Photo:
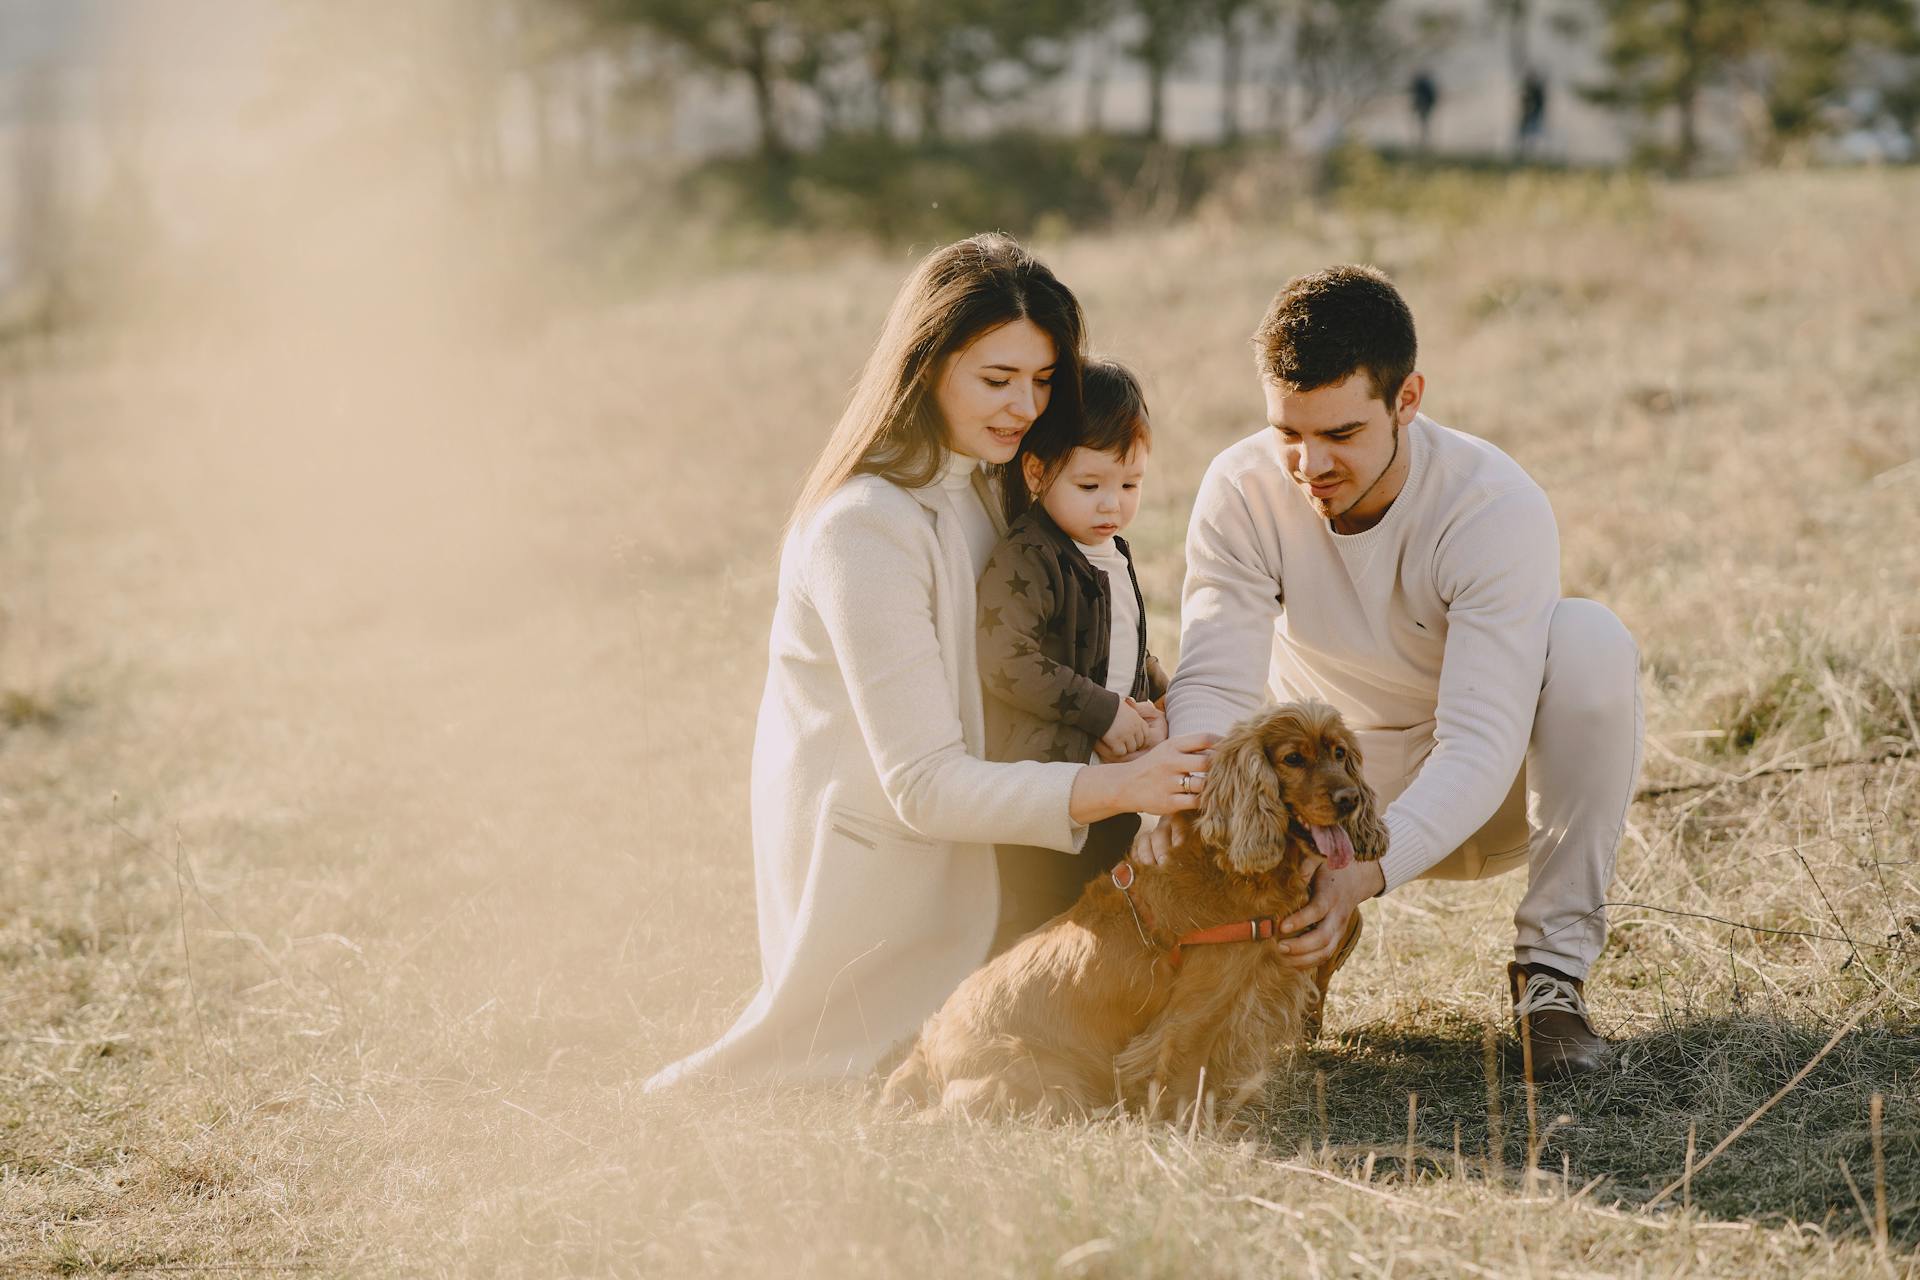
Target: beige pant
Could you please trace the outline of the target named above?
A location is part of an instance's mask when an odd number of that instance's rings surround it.
[[[1516,912],[1516,958],[1523,963],[1543,963],[1583,980],[1608,936],[1603,903],[1613,877],[1617,849],[1641,763],[1643,716],[1639,691],[1637,647],[1614,613],[1594,601],[1566,598],[1553,613],[1543,685],[1525,763],[1502,805],[1481,829],[1420,878],[1476,881],[1527,866],[1529,886]],[[1404,730],[1360,732],[1366,775],[1384,805],[1407,789],[1434,746],[1432,723]]]

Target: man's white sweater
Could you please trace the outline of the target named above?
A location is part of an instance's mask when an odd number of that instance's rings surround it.
[[[1402,433],[1410,464],[1403,488],[1379,523],[1361,534],[1337,535],[1288,476],[1278,432],[1264,428],[1217,455],[1200,486],[1188,534],[1180,657],[1167,700],[1171,733],[1222,732],[1265,701],[1264,683],[1281,699],[1319,698],[1338,708],[1363,742],[1430,728],[1434,745],[1413,782],[1384,815],[1391,840],[1382,867],[1389,891],[1428,870],[1481,828],[1508,794],[1524,760],[1542,684],[1550,619],[1560,597],[1557,528],[1545,493],[1496,446],[1418,416]]]

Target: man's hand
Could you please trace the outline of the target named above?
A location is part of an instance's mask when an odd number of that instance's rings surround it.
[[[1283,936],[1311,926],[1315,927],[1298,937],[1278,942],[1286,966],[1304,969],[1316,967],[1331,957],[1344,939],[1350,915],[1359,905],[1384,889],[1384,874],[1378,861],[1355,861],[1337,871],[1323,863],[1313,877],[1309,902],[1280,923]]]
[[[1141,866],[1155,866],[1164,864],[1178,845],[1184,844],[1189,837],[1193,820],[1189,814],[1182,813],[1161,819],[1157,824],[1143,827],[1134,839],[1129,854],[1129,859]]]

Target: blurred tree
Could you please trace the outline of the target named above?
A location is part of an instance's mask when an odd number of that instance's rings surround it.
[[[1187,0],[1126,0],[1124,12],[1133,20],[1134,34],[1127,51],[1141,63],[1146,72],[1148,95],[1148,116],[1145,133],[1153,141],[1163,141],[1165,136],[1165,86],[1169,75],[1181,59],[1200,28],[1203,18],[1202,10]]]
[[[1505,29],[1507,62],[1514,101],[1524,102],[1530,77],[1538,81],[1538,74],[1532,66],[1531,37],[1534,12],[1534,0],[1487,0],[1495,24]],[[1516,120],[1516,138],[1525,137],[1524,106],[1521,120]]]
[[[1297,120],[1293,107],[1299,86],[1296,53],[1300,21],[1299,4],[1294,0],[1280,0],[1269,20],[1270,30],[1263,44],[1266,54],[1264,70],[1259,76],[1263,88],[1264,110],[1264,128],[1281,139],[1284,146]]]
[[[536,0],[286,0],[287,22],[273,52],[277,63],[261,105],[269,112],[301,112],[323,102],[342,133],[433,141],[451,172],[467,182],[494,182],[506,176],[505,128],[511,95],[524,82],[533,116],[529,130],[537,164],[550,140],[544,109],[548,104],[535,79],[552,34],[551,14]]]
[[[1693,169],[1699,157],[1699,102],[1704,89],[1725,79],[1734,64],[1757,47],[1763,36],[1772,0],[1597,0],[1608,29],[1603,55],[1612,80],[1584,91],[1591,101],[1651,116],[1673,108],[1679,121],[1674,163],[1682,172]]]
[[[763,159],[776,164],[791,154],[792,146],[781,124],[779,84],[791,79],[809,80],[818,73],[820,58],[816,37],[821,20],[831,16],[829,0],[802,0],[779,5],[768,0],[572,0],[603,30],[623,26],[643,26],[678,45],[698,62],[718,72],[744,77],[751,92],[758,150]]]
[[[943,132],[949,80],[976,70],[983,51],[975,39],[967,0],[951,7],[938,0],[856,0],[856,11],[867,10],[874,78],[886,97],[889,127],[894,116],[893,99],[905,96],[921,137],[938,138]]]
[[[1088,14],[1107,7],[1098,0],[852,0],[815,0],[827,21],[818,24],[856,35],[864,45],[866,65],[879,97],[878,125],[883,133],[897,134],[898,104],[903,101],[922,138],[938,138],[947,132],[949,115],[963,103],[991,101],[1008,95],[988,83],[990,75],[1032,79],[1057,73],[1064,65],[1065,41],[1083,31]]]
[[[49,330],[56,325],[64,296],[71,236],[65,176],[65,109],[61,66],[50,60],[33,64],[18,74],[11,149],[12,241],[8,274],[0,276],[0,288],[19,291],[0,312],[0,329],[12,328],[17,315]]]
[[[1198,7],[1205,23],[1220,39],[1222,48],[1220,91],[1220,134],[1223,141],[1236,141],[1241,133],[1240,102],[1244,77],[1246,48],[1261,26],[1270,26],[1283,0],[1200,0]]]
[[[1879,108],[1891,125],[1899,131],[1905,141],[1908,158],[1920,158],[1920,34],[1905,46],[1890,55],[1878,86]]]
[[[494,62],[501,80],[517,77],[525,96],[534,171],[547,174],[561,165],[569,140],[575,145],[573,159],[592,167],[604,150],[604,118],[606,110],[595,81],[603,45],[578,12],[538,0],[502,0],[501,16],[496,28]],[[570,118],[574,126],[571,139],[564,123]]]
[[[644,28],[688,53],[699,65],[745,79],[751,91],[759,150],[764,160],[783,161],[797,142],[782,123],[790,116],[783,85],[803,89],[818,109],[822,130],[830,134],[863,127],[895,140],[910,119],[919,138],[939,138],[960,105],[1015,97],[1008,86],[1055,73],[1063,66],[1066,41],[1082,32],[1097,0],[756,0],[567,0],[576,10],[590,15],[605,39],[622,29]]]
[[[671,91],[691,59],[685,49],[604,0],[278,0],[287,15],[271,48],[272,64],[254,109],[284,119],[315,114],[339,143],[378,138],[428,147],[458,180],[479,186],[507,183],[529,174],[553,176],[566,167],[590,168],[633,161],[665,149],[672,116]]]
[[[1507,39],[1507,57],[1509,70],[1516,82],[1526,73],[1530,64],[1530,42],[1533,0],[1488,0],[1488,6],[1497,25],[1504,27]]]
[[[1848,128],[1861,122],[1853,105],[1858,91],[1871,89],[1880,55],[1914,48],[1920,38],[1910,0],[1775,0],[1780,10],[1765,45],[1736,69],[1735,80],[1757,106],[1753,114],[1757,146],[1764,160],[1777,161],[1819,133]]]
[[[1651,116],[1673,109],[1679,122],[1673,161],[1682,172],[1695,168],[1700,154],[1699,114],[1703,92],[1716,87],[1731,88],[1755,106],[1750,114],[1763,154],[1776,158],[1784,145],[1825,128],[1828,114],[1861,78],[1861,61],[1872,52],[1896,50],[1912,44],[1916,18],[1911,0],[1597,0],[1607,25],[1604,59],[1612,79],[1583,92],[1598,103]]]
[[[1442,9],[1395,14],[1392,0],[1294,0],[1298,11],[1294,31],[1294,64],[1304,99],[1303,116],[1323,113],[1330,121],[1334,138],[1338,138],[1365,107],[1402,86],[1402,70],[1410,61],[1432,56],[1457,37],[1461,25],[1457,14]]]
[[[1079,9],[1080,38],[1087,51],[1087,74],[1084,88],[1083,131],[1091,136],[1104,133],[1104,110],[1105,92],[1113,49],[1111,30],[1115,17],[1120,11],[1121,0],[1080,0]]]

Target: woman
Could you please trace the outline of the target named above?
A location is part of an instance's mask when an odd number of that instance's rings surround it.
[[[1001,531],[998,500],[981,465],[1003,466],[1043,414],[1077,414],[1084,323],[1075,297],[1011,238],[989,234],[950,245],[929,255],[901,289],[848,408],[806,482],[783,545],[767,682],[757,724],[752,771],[752,820],[763,985],[721,1040],[653,1076],[650,1091],[699,1073],[787,1081],[834,1079],[871,1071],[986,957],[998,915],[995,843],[1078,851],[1090,823],[1124,812],[1177,813],[1195,804],[1209,738],[1172,740],[1127,763],[987,763],[975,651],[975,581]]]

